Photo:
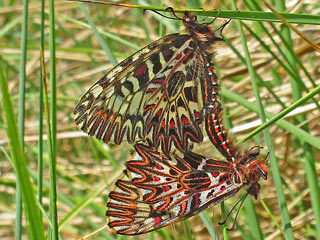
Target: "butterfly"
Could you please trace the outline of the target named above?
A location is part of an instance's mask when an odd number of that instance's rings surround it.
[[[108,225],[115,233],[126,235],[134,235],[146,233],[163,227],[190,217],[210,207],[220,203],[238,192],[242,187],[246,188],[248,194],[256,198],[260,188],[259,181],[260,177],[267,180],[267,169],[264,164],[265,160],[259,159],[260,147],[256,146],[247,151],[242,154],[237,153],[235,156],[235,162],[209,158],[190,151],[183,152],[173,149],[168,156],[156,150],[156,148],[138,143],[135,147],[139,157],[127,162],[127,166],[122,178],[117,181],[115,190],[109,194],[109,199],[107,206]]]
[[[222,126],[218,82],[212,62],[214,44],[219,41],[224,41],[222,37],[216,36],[215,30],[209,25],[213,22],[204,23],[198,22],[196,16],[186,11],[181,19],[169,7],[176,19],[181,20],[187,32],[183,34],[176,33],[164,37],[143,48],[120,63],[92,86],[82,97],[74,110],[74,116],[77,126],[89,135],[94,136],[106,143],[111,142],[118,144],[125,140],[130,143],[145,142],[161,150],[164,154],[168,155],[172,146],[181,151],[188,151],[190,142],[199,143],[203,141],[203,132],[201,127],[203,122],[210,140],[225,157],[229,159],[233,158],[234,148]],[[222,31],[228,22],[218,28]]]

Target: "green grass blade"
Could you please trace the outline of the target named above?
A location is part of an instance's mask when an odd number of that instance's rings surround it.
[[[242,27],[241,21],[237,21],[237,28],[240,33],[240,35],[242,43],[244,50],[246,61],[246,65],[247,65],[250,76],[251,82],[254,92],[258,107],[260,117],[262,122],[266,121],[265,120],[265,114],[264,114],[262,102],[259,94],[258,87],[256,81],[256,77],[255,72],[253,68],[250,56],[249,51],[245,37]],[[259,224],[251,225],[251,223],[248,227],[248,228],[251,233],[262,233],[261,229]],[[254,208],[251,203],[251,206],[250,211],[252,216],[256,214]],[[236,4],[235,0],[233,2],[233,8],[236,8]],[[265,134],[268,134],[268,131],[266,131]],[[254,236],[257,237],[259,236]]]
[[[19,81],[19,100],[18,119],[19,137],[20,137],[22,149],[24,149],[24,132],[25,110],[25,93],[26,71],[26,59],[27,41],[28,33],[27,35],[28,19],[28,0],[23,0],[23,18],[21,36],[21,53],[20,58]],[[17,183],[16,188],[16,211],[15,234],[15,239],[20,240],[22,232],[22,199],[20,186],[18,181]]]
[[[219,18],[225,18],[229,19],[230,18],[240,20],[262,21],[267,22],[281,22],[274,14],[270,12],[258,11],[245,11],[225,10],[221,10],[219,16]],[[302,24],[312,24],[319,25],[320,23],[320,16],[314,15],[299,14],[291,13],[280,13],[287,21],[291,23]],[[218,11],[205,11],[201,12],[193,11],[193,8],[192,11],[193,12],[197,13],[197,15],[212,16],[216,16],[217,12]]]
[[[271,153],[270,159],[270,163],[272,171],[277,192],[278,201],[280,208],[285,235],[287,239],[293,239],[293,232],[290,218],[288,210],[284,193],[282,187],[280,175],[280,171],[278,167],[276,158],[275,157],[273,145],[270,134],[268,128],[264,129],[264,133],[269,150]],[[238,23],[238,27],[243,45],[244,50],[246,57],[248,70],[250,75],[251,83],[257,103],[258,107],[258,111],[262,122],[266,122],[266,116],[262,102],[257,84],[255,80],[256,78],[255,71],[254,73],[247,44],[243,30],[241,22],[240,21],[236,23]],[[251,226],[250,232],[261,232],[260,226]],[[236,8],[235,0],[233,7]]]
[[[107,180],[103,182],[98,186],[89,194],[82,199],[59,223],[59,230],[63,229],[73,218],[77,216],[77,214],[96,198],[101,192],[105,190],[105,188],[109,185],[108,180]],[[116,172],[115,175],[119,175],[119,172]]]
[[[1,39],[8,33],[17,25],[20,23],[21,23],[21,17],[18,17],[16,18],[5,25],[0,29],[0,39]]]
[[[23,150],[17,128],[16,121],[14,114],[13,107],[9,93],[7,83],[4,74],[4,65],[2,60],[0,57],[0,84],[2,99],[2,105],[4,112],[5,119],[7,124],[7,134],[10,141],[10,147],[14,165],[14,169],[16,172],[19,183],[21,187],[22,196],[23,196],[24,207],[26,214],[26,218],[28,226],[28,230],[30,239],[44,239],[43,224],[39,214],[39,212],[34,194],[33,193],[32,185],[30,179],[29,173],[27,169],[27,162]]]
[[[316,238],[320,239],[320,204],[319,206],[320,198],[320,192],[318,179],[315,167],[315,157],[313,153],[312,147],[308,144],[302,139],[297,139],[297,141],[301,146],[304,150],[304,154],[305,160],[303,163],[303,167],[305,171],[308,185],[311,190],[310,192],[311,202],[313,213],[315,218],[315,222]],[[292,64],[295,68],[294,69],[295,72],[299,72],[295,64],[296,59],[295,54],[293,50],[293,43],[289,27],[283,26],[281,34],[283,36],[284,40],[289,46],[286,52],[287,53]],[[292,96],[295,101],[298,101],[301,97],[301,92],[299,88],[295,82],[290,77],[290,81],[292,90]],[[286,11],[285,1],[276,1],[276,7],[278,11]],[[295,118],[295,120],[298,124],[304,122],[306,119],[306,117],[301,115]],[[307,132],[309,131],[307,126],[301,127]]]
[[[105,41],[99,33],[96,27],[86,9],[83,3],[78,3],[80,8],[84,14],[91,28],[99,42],[101,46],[105,52],[107,56],[108,56],[110,61],[113,66],[117,65],[118,62],[117,61],[115,57],[109,47],[106,43]]]
[[[181,237],[183,237],[183,239],[188,240],[193,240],[194,238],[192,230],[190,227],[190,224],[188,219],[186,219],[181,222],[183,232],[183,236],[181,233]]]
[[[48,231],[48,239],[58,239],[57,213],[57,208],[56,204],[57,200],[56,189],[56,165],[54,159],[54,154],[52,136],[52,131],[50,119],[50,115],[48,95],[46,77],[45,67],[44,60],[44,54],[42,48],[41,50],[42,72],[43,89],[44,97],[44,105],[46,121],[47,140],[48,144],[49,163],[50,183],[50,195],[49,216],[52,227]]]
[[[284,68],[297,83],[298,84],[302,87],[301,88],[307,92],[309,92],[309,90],[305,84],[302,80],[296,73],[296,71],[292,70],[282,61],[280,59],[260,38],[259,36],[252,31],[248,25],[243,23],[243,26],[249,31],[251,35],[255,37],[256,39],[263,47],[267,51],[272,55],[273,59],[274,59],[278,62],[280,66]],[[320,108],[319,104],[316,99],[313,99],[314,102],[320,110]],[[291,68],[293,68],[295,67],[291,65],[292,63],[291,61],[290,64]]]
[[[228,230],[227,223],[226,221],[223,225],[223,236],[225,240],[229,240],[229,235]],[[225,220],[227,215],[226,212],[225,205],[223,201],[220,205],[222,215],[222,219]]]
[[[215,232],[214,227],[211,221],[210,221],[206,211],[202,212],[199,215],[201,219],[205,225],[209,233],[212,238],[212,239],[217,240],[219,239],[216,233]]]
[[[250,198],[247,198],[244,202],[244,207],[246,211],[247,215],[246,216],[246,222],[252,239],[261,240],[265,239],[264,238],[264,237],[261,230],[259,220],[255,209],[255,205],[254,201]]]
[[[150,33],[148,28],[147,27],[143,18],[143,14],[140,10],[136,10],[134,13],[136,17],[137,17],[142,28],[145,34],[147,42],[149,43],[153,42],[152,41],[150,37]],[[135,2],[137,2],[136,0]]]
[[[116,168],[118,168],[120,165],[118,161],[114,159],[114,157],[109,153],[111,152],[106,151],[103,146],[104,143],[103,143],[99,140],[95,138],[92,139],[93,144],[92,145],[97,149],[95,150],[99,150],[102,153],[106,160],[107,158],[108,160],[111,164],[113,166]]]
[[[42,74],[43,65],[42,67],[43,62],[40,60],[40,66],[39,87],[39,133],[38,154],[38,180],[37,178],[38,184],[38,200],[41,207],[42,207],[43,189],[43,85],[42,78],[43,72]],[[45,3],[44,0],[41,0],[41,13],[40,34],[40,49],[44,49],[44,16],[45,18],[44,7]],[[41,210],[40,214],[41,216],[42,212]]]
[[[259,23],[259,25],[269,37],[273,44],[274,44],[281,55],[286,61],[286,62],[290,67],[291,70],[294,70],[294,68],[289,60],[287,56],[277,42],[275,41],[270,32],[262,23]],[[299,64],[299,66],[303,71],[306,76],[307,76],[308,80],[312,83],[313,87],[315,87],[317,86],[314,80],[308,71],[304,66],[299,58],[294,53],[295,62]],[[252,9],[261,11],[262,9],[260,5],[255,1],[250,1],[251,4],[248,4],[247,0],[245,1],[247,5],[251,5],[252,3],[252,7],[249,9],[253,10]],[[276,35],[277,35],[281,38],[282,42],[286,45],[286,42],[283,37],[273,23],[269,23]]]
[[[271,12],[257,11],[249,11],[227,10],[213,10],[197,9],[183,8],[185,9],[179,8],[173,8],[173,11],[177,13],[182,13],[186,11],[194,13],[200,16],[211,16],[216,17],[219,13],[219,18],[235,19],[242,20],[262,21],[271,22],[282,22],[276,15]],[[288,22],[292,23],[303,24],[311,24],[320,25],[320,17],[319,15],[288,13],[280,13],[281,16],[285,18]],[[126,4],[122,6],[133,8],[136,8],[146,10],[165,11],[167,7],[160,7],[144,5],[134,5]],[[70,1],[84,2],[91,3],[96,3],[107,4],[104,0],[69,0]],[[121,4],[112,4],[115,5],[121,6]]]
[[[310,189],[310,191],[311,203],[315,220],[315,228],[316,232],[315,233],[316,239],[320,239],[320,222],[319,224],[320,218],[320,194],[318,177],[315,165],[315,157],[313,153],[312,147],[308,144],[302,142],[302,146],[305,151],[305,160],[303,164],[304,172],[305,170],[308,185]]]
[[[272,89],[272,88],[268,86],[262,78],[256,73],[255,69],[253,69],[257,78],[262,85],[266,87],[269,93],[273,96],[277,103],[281,105],[284,109],[285,105],[277,95]],[[233,51],[239,58],[243,64],[246,64],[246,60],[245,59],[240,53],[231,43],[229,40],[230,39],[225,38],[225,41],[226,43]]]
[[[48,138],[49,152],[51,152],[49,161],[50,181],[51,186],[50,191],[50,204],[49,209],[50,213],[49,215],[53,226],[50,230],[48,235],[50,240],[51,239],[53,240],[58,239],[58,222],[57,209],[56,182],[56,162],[57,148],[56,144],[57,126],[57,115],[56,106],[57,108],[56,99],[56,52],[55,29],[55,21],[54,0],[49,0],[49,30],[50,28],[49,37],[50,59],[50,96],[51,100],[50,104],[51,116],[51,122],[47,120],[47,129]],[[45,104],[48,104],[47,90],[46,85],[46,80],[45,75],[42,76],[43,80],[45,100]],[[46,115],[49,116],[49,109],[46,107]],[[48,126],[52,126],[49,132],[48,130]],[[46,71],[42,68],[43,73]],[[50,133],[50,137],[48,133]],[[52,142],[50,145],[50,141]],[[43,62],[44,65],[44,59]]]
[[[287,121],[283,119],[279,119],[276,123],[278,125],[289,132],[296,137],[301,139],[307,142],[313,146],[319,149],[320,149],[320,139],[306,132],[302,129]],[[250,102],[244,98],[233,92],[223,87],[221,89],[221,95],[232,101],[236,102],[242,106],[243,106],[253,112],[258,113],[258,109],[256,105],[255,104]],[[270,119],[274,117],[274,114],[271,113],[266,111],[266,117]],[[243,142],[242,139],[239,143]]]
[[[289,113],[295,109],[299,106],[300,106],[314,96],[320,93],[320,86],[319,86],[307,94],[303,97],[298,100],[294,103],[279,113],[266,122],[265,122],[249,134],[240,141],[244,142],[263,130],[267,128],[269,126],[276,123],[277,121],[281,119]],[[318,146],[320,147],[320,141]]]
[[[137,45],[123,39],[114,35],[114,34],[106,32],[106,31],[99,29],[96,30],[102,35],[106,37],[112,39],[110,40],[116,41],[124,45],[125,46],[129,47],[135,50],[140,50],[138,49],[142,48]],[[57,14],[59,16],[70,22],[72,22],[84,27],[89,28],[91,28],[90,25],[76,20],[63,15]]]

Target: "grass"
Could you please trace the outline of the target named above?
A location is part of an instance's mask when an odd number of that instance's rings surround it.
[[[29,12],[18,10],[19,1],[2,1],[0,7],[2,28],[0,32],[0,49],[2,58],[0,66],[1,99],[0,106],[0,220],[0,238],[17,238],[28,236],[33,239],[56,238],[71,239],[126,239],[111,233],[106,226],[105,207],[108,195],[125,164],[133,154],[130,144],[107,145],[83,135],[75,126],[72,116],[72,110],[83,93],[115,64],[149,43],[167,34],[178,31],[179,23],[142,10],[112,6],[80,4],[66,1],[50,1],[48,9],[41,14],[40,2],[29,2]],[[224,102],[226,127],[234,129],[233,137],[244,150],[257,143],[270,152],[268,181],[261,181],[262,186],[257,201],[248,198],[240,211],[235,230],[231,232],[225,230],[233,224],[232,218],[223,226],[218,225],[244,191],[225,201],[222,208],[216,206],[184,222],[158,230],[148,235],[148,239],[294,239],[320,239],[319,176],[320,168],[319,113],[319,53],[285,24],[262,3],[258,6],[255,1],[246,0],[236,7],[232,0],[216,6],[217,1],[187,1],[186,5],[178,1],[171,2],[173,7],[180,8],[205,9],[210,11],[199,10],[198,15],[214,16],[219,12],[219,19],[213,25],[218,26],[230,18],[234,19],[224,30],[225,43],[218,43],[215,59],[217,72],[222,85],[221,92]],[[318,33],[320,29],[319,4],[315,2],[303,3],[296,7],[286,8],[292,2],[277,1],[273,8],[306,38],[319,45]],[[167,7],[165,2],[156,6],[151,2],[132,1],[141,6],[150,3],[149,7],[163,9]],[[214,154],[211,143],[205,143],[202,150]],[[19,197],[17,185],[21,190],[23,212],[19,211]],[[23,214],[21,225],[15,220],[19,214]],[[40,56],[40,46],[45,50],[43,62]],[[20,24],[23,19],[28,19],[28,25]],[[26,9],[27,0],[21,9]],[[143,235],[136,239],[146,239]],[[255,124],[258,118],[262,123]]]

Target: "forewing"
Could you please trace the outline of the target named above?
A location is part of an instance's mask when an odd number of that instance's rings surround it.
[[[75,120],[78,127],[91,136],[95,136],[105,142],[113,141],[118,144],[125,140],[133,142],[137,139],[144,139],[145,131],[143,116],[145,102],[146,88],[148,84],[161,69],[165,62],[161,63],[157,58],[160,54],[159,50],[163,47],[176,51],[176,47],[183,44],[185,40],[178,34],[171,34],[145,47],[120,63],[96,83],[86,92],[77,105],[74,111]]]
[[[116,189],[110,193],[108,205],[109,226],[120,234],[132,235],[144,233],[157,229],[186,218],[192,216],[201,211],[219,203],[235,194],[242,185],[242,181],[234,171],[232,165],[225,161],[212,159],[190,152],[184,154],[177,152],[171,154],[169,158],[150,147],[141,145],[136,146],[137,151],[141,157],[136,160],[132,160],[127,163],[127,167],[124,178],[120,180],[116,183]]]
[[[76,124],[85,132],[106,142],[113,141],[118,144],[124,140],[135,142],[148,138],[158,146],[162,142],[167,153],[172,141],[176,144],[178,148],[183,149],[187,148],[187,140],[198,142],[202,140],[202,134],[199,128],[200,112],[203,105],[198,97],[201,90],[198,83],[199,79],[197,71],[200,65],[195,65],[194,53],[195,49],[192,38],[188,35],[173,34],[163,38],[142,49],[118,65],[105,76],[91,87],[81,99],[74,111]],[[162,124],[156,121],[157,116]]]

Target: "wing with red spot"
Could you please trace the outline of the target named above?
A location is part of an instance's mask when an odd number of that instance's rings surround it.
[[[113,69],[86,92],[77,105],[74,111],[75,121],[79,128],[90,135],[102,140],[107,143],[111,141],[119,144],[124,140],[131,142],[150,140],[157,148],[162,144],[163,150],[168,153],[173,142],[179,149],[186,150],[188,140],[199,142],[203,139],[199,126],[200,122],[200,112],[203,107],[200,84],[199,82],[202,65],[198,63],[201,59],[194,54],[197,49],[190,35],[173,34],[165,37],[147,46],[128,58]]]
[[[143,145],[137,145],[136,148],[139,158],[128,162],[123,178],[117,181],[115,190],[110,193],[107,213],[109,226],[116,232],[120,234],[133,235],[145,233],[165,226],[192,216],[203,210],[219,203],[235,194],[242,187],[242,181],[229,162],[209,158],[190,152],[184,154],[178,151],[173,150],[169,157],[159,152],[154,148]]]

